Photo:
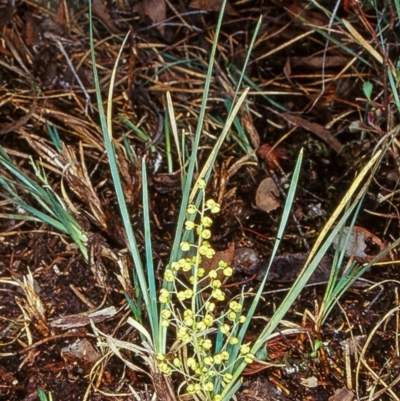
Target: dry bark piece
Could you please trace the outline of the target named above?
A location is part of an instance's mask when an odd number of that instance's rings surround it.
[[[280,202],[276,199],[279,197],[279,190],[272,178],[268,177],[261,182],[257,190],[256,195],[256,203],[257,207],[267,212],[271,212],[280,206]]]

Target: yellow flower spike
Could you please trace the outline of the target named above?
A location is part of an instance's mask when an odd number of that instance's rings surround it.
[[[226,383],[230,383],[232,381],[233,377],[233,375],[229,373],[226,373],[223,377],[223,381]]]
[[[207,216],[203,216],[205,217],[202,217],[201,222],[202,223],[204,227],[209,228],[207,227],[211,227],[213,222],[211,218]]]
[[[205,204],[207,205],[205,206],[209,209],[212,209],[216,204],[216,202],[212,199],[208,199]]]
[[[209,356],[206,356],[203,361],[204,363],[205,364],[209,366],[211,366],[213,363],[213,357]]]
[[[189,231],[194,229],[195,225],[194,221],[189,220],[185,222],[185,226],[186,230],[190,230]]]
[[[191,204],[192,205],[188,205],[187,212],[187,214],[192,215],[196,213],[197,211],[197,209],[195,205]]]
[[[171,269],[177,272],[178,270],[179,272],[180,266],[178,262],[177,262],[172,262],[171,265]]]
[[[212,296],[218,300],[219,301],[223,301],[225,299],[225,295],[224,292],[222,292],[218,287],[217,289],[213,289],[212,294]]]
[[[186,389],[187,393],[191,395],[195,394],[196,392],[193,384],[189,384]]]
[[[228,351],[222,351],[221,354],[222,359],[225,360],[229,360],[229,356],[230,356]]]
[[[197,183],[197,188],[201,190],[205,189],[206,185],[206,183],[204,179],[199,179]]]
[[[214,362],[216,365],[220,365],[223,361],[222,356],[220,354],[216,354],[215,356],[214,354]]]
[[[234,321],[236,320],[236,313],[232,311],[233,312],[228,313],[227,318],[229,319],[227,320]]]
[[[212,214],[216,214],[220,212],[220,205],[217,203],[215,203],[214,207],[210,209],[210,211]]]
[[[182,361],[178,358],[176,357],[175,359],[174,357],[173,364],[176,368],[180,368],[182,365]]]
[[[249,353],[245,356],[244,360],[247,364],[251,364],[254,360],[255,356],[253,354]]]
[[[208,274],[209,278],[213,280],[217,278],[218,275],[216,271],[214,270],[210,270]]]
[[[180,249],[184,252],[186,252],[190,250],[191,246],[189,242],[183,241],[180,245]]]
[[[193,315],[193,311],[190,309],[186,309],[183,314],[184,318],[192,317]]]
[[[208,229],[204,229],[201,233],[201,237],[204,239],[210,239],[211,237],[211,231]]]
[[[212,392],[214,388],[214,386],[212,382],[207,382],[206,384],[205,382],[204,389],[205,391]]]
[[[239,319],[239,323],[243,324],[246,320],[246,316],[245,315],[241,315]]]
[[[204,349],[204,350],[209,351],[212,347],[213,345],[211,340],[209,339],[205,339],[202,345]]]
[[[212,259],[215,254],[215,250],[211,248],[208,248],[206,251],[206,252],[204,256],[205,256],[209,259]]]
[[[200,321],[196,323],[196,329],[200,332],[204,331],[204,329],[205,331],[207,327],[203,321]]]
[[[211,282],[211,286],[214,288],[220,288],[222,285],[221,281],[217,279],[215,280],[214,280]]]
[[[245,355],[249,353],[250,351],[250,345],[248,344],[243,344],[240,348],[240,353],[243,355]]]
[[[241,312],[242,308],[242,305],[236,301],[231,301],[229,304],[229,309],[237,313]]]
[[[209,249],[210,248],[203,244],[198,248],[198,252],[200,255],[208,257],[207,254],[207,253]]]
[[[214,318],[212,315],[208,314],[204,316],[203,321],[206,326],[209,327],[213,324]]]
[[[231,345],[235,345],[238,344],[239,340],[237,337],[231,337],[229,340],[229,344]]]
[[[182,270],[185,272],[189,272],[191,270],[192,266],[190,262],[186,261],[185,262],[182,267]]]
[[[170,310],[168,309],[163,309],[161,312],[161,314],[162,318],[167,319],[169,319],[170,318],[172,314]]]
[[[175,276],[172,270],[170,269],[166,269],[164,275],[164,279],[168,282],[173,282],[175,280]]]

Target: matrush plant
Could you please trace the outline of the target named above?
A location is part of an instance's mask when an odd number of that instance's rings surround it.
[[[235,116],[246,96],[246,89],[235,103],[236,94],[222,132],[203,167],[195,174],[197,163],[197,153],[201,136],[218,37],[224,10],[222,6],[211,54],[198,123],[192,145],[187,171],[181,155],[186,153],[180,148],[171,97],[167,94],[172,131],[174,135],[176,150],[180,160],[182,184],[182,198],[175,236],[169,262],[164,271],[162,286],[157,290],[151,242],[150,217],[145,157],[142,158],[143,203],[145,254],[145,264],[142,262],[123,195],[116,161],[112,131],[112,93],[118,61],[121,51],[116,62],[110,85],[107,114],[104,113],[97,74],[93,41],[91,36],[93,66],[99,110],[105,144],[119,204],[140,290],[147,316],[143,316],[140,305],[131,302],[135,318],[131,316],[127,321],[141,334],[142,344],[136,344],[120,341],[99,332],[111,349],[133,369],[145,370],[122,357],[120,348],[131,350],[142,357],[146,363],[158,398],[167,400],[182,399],[228,401],[235,395],[241,385],[243,372],[246,366],[258,357],[262,357],[269,337],[278,325],[316,268],[335,237],[360,203],[375,169],[382,157],[382,151],[377,151],[356,178],[348,192],[320,234],[299,277],[274,315],[270,317],[267,324],[254,343],[246,342],[246,334],[259,302],[269,269],[278,249],[290,212],[300,171],[302,151],[296,163],[272,254],[266,274],[256,294],[246,294],[243,289],[235,299],[226,299],[220,276],[230,276],[233,272],[231,267],[223,260],[218,261],[215,269],[205,272],[203,261],[214,256],[212,245],[212,216],[222,207],[207,195],[207,183],[210,177],[215,159]],[[243,304],[244,299],[253,299],[248,310],[244,311]],[[245,71],[250,52],[242,69]],[[243,77],[242,72],[237,91],[240,87]]]

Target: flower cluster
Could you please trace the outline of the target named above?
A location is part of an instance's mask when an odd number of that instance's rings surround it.
[[[229,383],[233,380],[232,370],[238,361],[252,362],[255,356],[251,354],[249,343],[239,346],[240,342],[237,336],[240,325],[245,322],[246,316],[242,314],[242,303],[234,300],[230,301],[226,307],[218,308],[218,303],[226,300],[221,278],[230,277],[234,271],[225,261],[220,260],[215,268],[207,272],[202,265],[204,258],[212,259],[215,253],[210,243],[212,220],[208,215],[218,213],[221,206],[212,199],[204,200],[205,182],[200,180],[198,187],[203,196],[202,206],[199,210],[195,205],[189,205],[185,225],[186,232],[183,238],[190,238],[181,242],[180,247],[185,256],[171,264],[164,272],[164,286],[159,293],[159,301],[162,305],[161,318],[161,326],[167,328],[171,326],[176,329],[176,335],[182,346],[169,358],[161,354],[157,355],[160,371],[167,376],[175,372],[183,373],[187,384],[185,391],[189,394],[203,393],[207,398],[217,401],[222,398],[218,392],[221,382]],[[180,351],[185,346],[185,359]]]

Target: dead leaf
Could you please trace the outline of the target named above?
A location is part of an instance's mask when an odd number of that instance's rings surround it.
[[[261,159],[265,161],[270,169],[277,169],[277,168],[282,171],[282,169],[279,162],[279,159],[283,157],[285,153],[286,152],[282,149],[278,148],[273,148],[267,143],[265,143],[258,149],[257,154]]]
[[[141,19],[144,20],[148,17],[152,20],[154,24],[158,24],[166,19],[166,5],[165,0],[143,0],[133,8],[139,13]],[[157,28],[161,34],[164,34],[165,28],[163,25],[158,25]]]
[[[334,394],[330,397],[329,397],[328,401],[353,401],[354,397],[354,394],[350,389],[346,388],[341,388],[343,389],[336,390]]]
[[[363,227],[358,226],[354,226],[347,244],[343,244],[349,232],[350,228],[346,226],[343,230],[342,237],[339,233],[332,242],[335,249],[339,246],[339,241],[341,241],[340,247],[346,246],[345,254],[348,258],[352,257],[360,263],[365,263],[370,261],[378,254],[385,249],[385,244],[376,236]]]
[[[88,374],[94,365],[100,357],[100,355],[87,339],[79,339],[73,344],[67,346],[61,349],[61,357],[64,359],[68,373],[71,378],[74,378],[77,366],[78,367],[83,370],[84,374]]]
[[[260,145],[260,138],[257,130],[254,125],[252,116],[250,112],[246,111],[242,113],[241,114],[241,123],[244,129],[244,130],[247,134],[254,149],[258,149]]]
[[[279,190],[276,185],[272,178],[268,177],[261,182],[257,190],[256,197],[256,205],[261,209],[267,212],[271,212],[280,206],[280,202],[276,199],[279,197]]]
[[[224,0],[192,0],[190,4],[189,5],[190,8],[203,10],[213,12],[219,12],[221,8],[223,1]],[[239,15],[228,1],[227,0],[225,7],[225,14],[231,16],[239,16]]]
[[[205,270],[207,275],[210,270],[217,269],[219,261],[227,262],[228,266],[232,266],[235,253],[235,245],[232,241],[226,249],[221,251],[217,251],[212,259],[203,258],[202,266]],[[225,277],[221,271],[218,272],[218,277],[222,282],[226,281],[227,277]]]
[[[93,14],[97,16],[106,27],[107,28],[113,33],[119,33],[119,29],[117,28],[112,20],[110,15],[107,10],[103,1],[104,0],[93,0],[92,6],[93,8]]]
[[[64,0],[59,0],[59,2],[55,19],[56,22],[61,25],[68,25],[69,15],[69,10],[67,2]]]
[[[287,113],[280,113],[281,116],[288,121],[305,129],[313,133],[328,144],[331,148],[337,152],[339,152],[342,146],[339,140],[332,136],[329,131],[319,124],[311,122],[301,117],[297,116]]]
[[[26,21],[23,27],[22,34],[24,40],[27,46],[32,46],[37,44],[39,40],[39,33],[38,26],[32,14],[26,11],[25,15],[25,19]]]

